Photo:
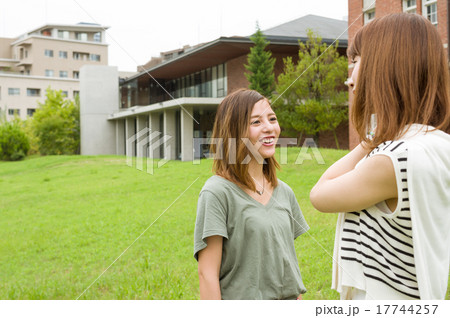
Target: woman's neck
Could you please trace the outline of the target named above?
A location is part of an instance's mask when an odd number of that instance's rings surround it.
[[[253,160],[248,164],[248,171],[249,175],[253,178],[258,182],[262,181],[264,177],[263,168],[263,164],[260,164]]]

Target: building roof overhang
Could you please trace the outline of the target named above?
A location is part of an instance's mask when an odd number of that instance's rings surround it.
[[[146,70],[142,70],[137,74],[126,79],[125,83],[141,77],[153,77],[157,79],[175,79],[228,61],[248,53],[253,44],[249,37],[222,37],[213,41],[206,43],[175,58],[154,66]],[[298,53],[298,42],[308,40],[305,38],[292,37],[284,36],[267,36],[266,38],[270,43],[267,48],[274,54],[280,53],[293,55]],[[338,41],[338,47],[347,48],[347,40],[343,39]],[[336,42],[336,39],[322,39],[323,43],[331,44]]]

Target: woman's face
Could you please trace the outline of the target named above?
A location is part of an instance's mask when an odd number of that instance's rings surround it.
[[[267,100],[264,99],[257,102],[253,107],[251,114],[249,129],[249,138],[252,144],[256,146],[260,155],[264,158],[271,158],[275,153],[275,146],[280,133],[280,127],[275,114]]]
[[[354,66],[353,69],[352,74],[348,82],[348,84],[354,95],[356,92],[357,81],[359,70],[360,64],[360,60],[361,60],[360,56],[356,56],[353,61]]]

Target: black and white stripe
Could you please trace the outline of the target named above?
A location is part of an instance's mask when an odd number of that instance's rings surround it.
[[[400,209],[395,218],[388,218],[380,214],[372,214],[365,210],[350,213],[346,213],[343,231],[340,243],[341,262],[345,270],[361,266],[364,279],[376,281],[410,298],[420,298],[417,282],[414,258],[414,253],[412,237],[412,230],[407,179],[407,152],[406,143],[399,141],[389,141],[380,145],[371,152],[369,156],[385,152],[395,153],[398,163],[397,173],[400,173],[401,184],[397,186],[400,190],[398,201]]]

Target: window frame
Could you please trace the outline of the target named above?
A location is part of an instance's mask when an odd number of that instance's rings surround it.
[[[41,95],[41,89],[39,88],[27,88],[27,96],[30,97],[40,97]],[[36,91],[37,93],[38,94],[31,93],[32,91]]]
[[[408,1],[413,1],[411,0],[403,0],[402,4],[403,10],[403,12],[410,13],[417,13],[417,0],[413,0],[415,1],[415,4],[411,6],[408,6]]]
[[[77,32],[76,35],[76,40],[81,41],[87,41],[88,39],[88,34],[85,32]]]
[[[89,59],[90,61],[99,62],[101,61],[101,55],[99,54],[89,54]]]
[[[59,58],[64,59],[68,59],[68,51],[59,51]]]
[[[70,32],[65,30],[58,30],[58,38],[61,39],[69,39],[70,37]]]
[[[20,116],[20,109],[14,108],[8,108],[8,115],[11,116]]]
[[[13,88],[8,88],[8,96],[20,96],[20,88],[19,88],[11,87]],[[13,93],[12,93],[10,92],[15,92]],[[18,93],[14,93],[16,92]]]
[[[437,26],[438,24],[438,5],[437,0],[422,0],[422,15],[427,19],[434,25]],[[430,6],[434,5],[436,6],[436,10],[434,13],[436,17],[436,21],[434,22],[432,22],[432,20],[428,18],[428,7],[432,7]]]
[[[101,32],[97,32],[93,34],[93,41],[96,42],[101,43],[102,41],[102,36]]]
[[[54,53],[53,50],[49,49],[45,49],[44,54],[45,57],[53,58],[54,57]]]
[[[54,70],[46,69],[45,72],[45,76],[48,77],[54,77]]]
[[[34,114],[36,110],[37,109],[31,108],[27,108],[27,116],[32,117]]]

